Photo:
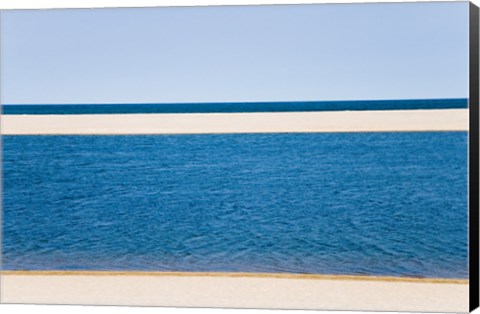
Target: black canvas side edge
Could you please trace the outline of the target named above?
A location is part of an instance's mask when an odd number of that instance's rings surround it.
[[[470,1],[469,8],[469,308],[471,312],[479,306],[479,227],[479,8]]]

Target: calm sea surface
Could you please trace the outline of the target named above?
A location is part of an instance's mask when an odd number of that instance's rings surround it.
[[[221,113],[242,112],[281,112],[304,111],[329,111],[352,110],[391,110],[414,109],[439,109],[468,108],[468,103],[467,99],[423,99],[419,100],[380,100],[358,101],[319,101],[275,102],[221,103],[190,103],[158,104],[108,104],[72,105],[68,104],[62,105],[7,105],[3,106],[3,114],[98,114],[131,113],[210,113],[217,112]]]
[[[467,278],[467,132],[422,133],[254,134],[139,136],[3,136],[3,269],[205,271],[273,272],[380,275]]]

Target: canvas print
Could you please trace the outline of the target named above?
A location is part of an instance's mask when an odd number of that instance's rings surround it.
[[[423,3],[292,5],[34,10],[5,10],[1,12],[1,153],[2,179],[1,302],[7,303],[88,304],[356,310],[468,312],[469,308],[468,188],[469,129],[469,2],[435,2]]]

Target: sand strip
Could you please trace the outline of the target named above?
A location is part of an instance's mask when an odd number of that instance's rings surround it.
[[[257,113],[167,114],[119,114],[97,115],[2,115],[1,120],[1,133],[5,135],[64,134],[191,134],[242,133],[286,133],[309,132],[387,132],[424,131],[467,131],[469,126],[468,117],[468,109],[444,109],[440,110],[408,110],[301,112]]]
[[[6,271],[2,273],[2,303],[73,304],[124,305],[200,307],[262,308],[367,310],[390,311],[468,312],[468,280],[400,278],[396,277],[340,276],[280,274],[207,273],[117,272],[43,272],[39,271],[29,272]]]

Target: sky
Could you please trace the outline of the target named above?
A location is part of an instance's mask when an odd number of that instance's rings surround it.
[[[1,11],[0,100],[2,104],[140,103],[214,102],[391,99],[450,98],[468,98],[468,2],[433,2],[429,3],[349,4],[151,8],[34,10]]]

